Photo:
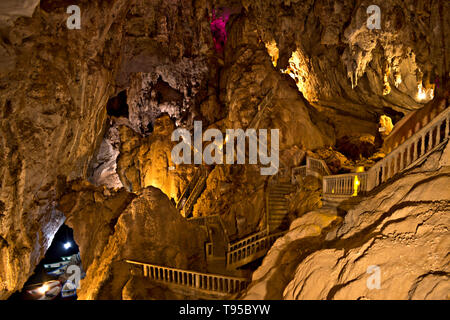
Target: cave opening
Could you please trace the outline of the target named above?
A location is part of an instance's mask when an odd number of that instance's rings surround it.
[[[44,257],[36,267],[33,273],[28,279],[21,290],[11,295],[10,300],[76,300],[76,286],[73,284],[81,279],[84,274],[81,263],[79,248],[73,237],[73,230],[63,223],[56,233],[49,248],[47,250]]]
[[[383,107],[383,111],[384,115],[386,115],[391,118],[392,122],[394,125],[398,122],[404,117],[404,113],[397,111],[390,107]]]
[[[122,117],[128,118],[129,116],[129,111],[127,101],[127,97],[126,90],[123,90],[116,96],[108,100],[106,108],[107,108],[107,113],[109,116]]]

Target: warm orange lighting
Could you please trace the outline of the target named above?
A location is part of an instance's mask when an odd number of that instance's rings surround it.
[[[358,190],[360,183],[360,181],[357,175],[356,174],[354,181],[354,191],[353,196],[357,196],[358,194]]]
[[[276,67],[279,56],[279,50],[275,41],[276,40],[273,40],[266,43],[265,44],[268,53],[271,57],[272,63],[274,67]]]
[[[44,285],[38,288],[38,292],[42,294],[44,294],[49,290],[49,286],[46,284],[44,284]]]
[[[419,84],[418,87],[418,91],[417,96],[419,100],[425,100],[426,98],[426,93],[422,86],[422,84]]]
[[[395,76],[395,82],[394,82],[396,87],[398,87],[402,82],[401,74],[400,73],[396,73]]]
[[[311,95],[311,83],[309,77],[308,59],[302,54],[302,52],[298,49],[293,52],[289,60],[289,64],[285,70],[281,69],[280,71],[288,75],[295,80],[298,89],[308,101],[313,101],[317,98]]]
[[[359,172],[364,172],[365,170],[364,166],[360,166],[356,168],[356,172],[361,173]]]
[[[380,125],[379,132],[380,132],[385,136],[389,135],[392,131],[394,126],[393,125],[392,120],[389,116],[383,115],[381,116],[380,117],[379,123]]]
[[[387,95],[391,92],[391,88],[388,80],[388,73],[386,73],[384,74],[383,85],[383,95]]]
[[[417,100],[430,100],[434,98],[434,90],[433,88],[425,89],[422,84],[423,83],[419,83],[418,86]]]

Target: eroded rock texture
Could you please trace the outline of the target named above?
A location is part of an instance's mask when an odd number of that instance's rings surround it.
[[[0,297],[4,298],[22,286],[44,254],[57,230],[64,220],[64,216],[55,209],[56,201],[66,180],[86,176],[90,161],[97,146],[101,141],[106,118],[105,106],[114,76],[118,47],[112,42],[119,42],[122,36],[120,23],[115,23],[114,19],[124,15],[126,7],[125,2],[117,1],[113,3],[83,1],[82,5],[86,8],[83,12],[84,29],[69,33],[66,24],[67,15],[64,2],[42,1],[31,17],[19,17],[12,26],[2,25],[1,61],[8,64],[0,70],[1,103],[0,165],[1,187],[0,196],[3,209],[0,218]]]
[[[387,114],[395,121],[435,96],[442,95],[449,70],[449,2],[441,0],[394,0],[375,2],[381,9],[381,30],[368,30],[366,26],[368,1],[287,0],[279,1],[222,0],[206,1],[124,0],[78,1],[81,11],[81,30],[68,30],[66,25],[68,1],[5,0],[0,5],[0,297],[5,298],[22,286],[44,254],[65,216],[57,208],[58,202],[75,180],[89,180],[102,190],[105,185],[113,200],[99,200],[124,205],[128,196],[121,187],[139,197],[133,201],[147,201],[143,195],[152,196],[151,186],[158,188],[171,199],[177,200],[195,170],[191,167],[171,169],[169,131],[159,131],[158,119],[167,114],[172,124],[192,129],[193,120],[202,120],[205,128],[246,128],[257,115],[259,128],[280,128],[280,147],[282,152],[289,150],[313,151],[334,165],[333,173],[349,171],[361,157],[373,157],[380,115]],[[232,237],[241,238],[264,225],[263,189],[268,179],[259,175],[258,166],[216,167],[194,209],[194,216],[221,214]],[[106,264],[121,256],[124,237],[118,236],[111,243],[103,262],[94,258],[97,253],[86,253],[87,260],[102,270],[109,270]],[[211,29],[213,12],[227,15],[226,38],[220,28],[221,50],[216,50],[217,32]],[[127,111],[108,115],[108,101],[120,95],[126,97]],[[92,281],[83,297],[101,297],[100,289],[109,280],[89,277]],[[109,220],[141,211],[128,208],[125,212],[113,207],[107,215]],[[282,165],[288,167],[298,165],[295,156],[282,156]],[[297,213],[314,207],[318,200],[313,197],[308,205],[299,204]],[[73,223],[80,242],[89,232]],[[106,239],[106,231],[92,230],[93,236]],[[115,228],[126,234],[127,222]],[[88,197],[80,188],[76,197]],[[268,108],[260,107],[267,95]],[[118,297],[119,288],[113,288],[113,296]],[[79,209],[79,215],[84,216],[89,212]],[[126,289],[123,297],[131,297]]]
[[[450,192],[441,186],[450,184],[450,174],[448,166],[449,144],[446,149],[435,152],[421,165],[417,166],[380,190],[375,190],[372,195],[352,201],[350,208],[343,219],[337,213],[324,209],[310,212],[294,221],[286,235],[278,239],[265,258],[260,268],[254,273],[252,285],[244,297],[251,299],[447,299],[450,288],[448,258],[448,249],[450,244],[449,225],[449,208]],[[380,289],[375,289],[367,284],[371,275],[367,271],[370,266],[378,266],[380,270]]]
[[[144,261],[177,268],[202,270],[205,264],[204,249],[207,234],[203,229],[186,221],[181,216],[164,193],[160,190],[152,187],[142,190],[139,196],[129,193],[124,190],[112,193],[107,189],[96,187],[87,183],[80,182],[73,185],[70,192],[63,196],[60,208],[67,217],[66,223],[74,229],[74,237],[80,248],[83,265],[86,271],[86,277],[81,283],[81,289],[78,294],[80,299],[122,299],[122,289],[131,277],[128,264],[124,260]],[[163,298],[164,296],[155,296],[149,295],[148,298]]]

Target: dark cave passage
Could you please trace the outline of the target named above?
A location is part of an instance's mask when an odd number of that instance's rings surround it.
[[[83,273],[81,265],[81,261],[79,253],[79,248],[73,237],[73,230],[64,223],[56,233],[51,244],[42,260],[36,267],[33,274],[29,278],[24,285],[21,291],[15,293],[8,299],[15,300],[54,300],[67,299],[71,300],[76,299],[76,292],[65,292],[63,298],[62,291],[67,289],[70,285],[66,285],[72,273],[67,270],[69,266],[74,265],[80,268],[80,275]]]
[[[129,111],[127,101],[127,97],[126,90],[123,90],[116,96],[110,99],[109,100],[106,107],[107,109],[107,113],[109,116],[122,117],[128,118],[129,114]]]
[[[0,11],[0,137],[0,300],[121,299],[125,300],[209,298],[246,299],[395,299],[447,297],[445,281],[420,276],[444,269],[449,222],[444,213],[450,212],[445,185],[449,185],[450,159],[449,59],[448,39],[450,3],[443,0],[385,1],[374,4],[358,1],[151,1],[78,1],[78,5],[67,0],[2,0]],[[381,239],[369,233],[341,257],[340,252],[323,252],[325,242],[351,238],[369,225],[378,230],[390,226]],[[366,291],[365,264],[383,265],[383,290]],[[69,27],[79,10],[80,28]],[[410,271],[408,280],[398,271],[401,267]],[[416,201],[406,208],[402,204],[410,198]],[[390,210],[399,220],[382,215]],[[351,259],[361,249],[361,259]],[[83,288],[77,291],[80,278]]]

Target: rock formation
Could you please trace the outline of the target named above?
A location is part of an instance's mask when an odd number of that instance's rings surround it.
[[[331,212],[325,208],[309,212],[292,223],[289,232],[275,243],[259,268],[253,274],[253,282],[244,298],[249,299],[448,299],[450,286],[449,280],[448,249],[450,244],[449,227],[450,193],[442,186],[450,184],[449,158],[450,144],[435,152],[423,163],[416,166],[390,184],[361,199],[352,199],[352,203],[343,204],[350,208],[342,219],[337,211]],[[370,287],[371,266],[380,267],[380,288]]]
[[[297,166],[305,153],[325,160],[333,174],[350,172],[361,166],[368,168],[385,155],[378,150],[386,134],[379,132],[380,116],[390,117],[394,125],[409,112],[423,107],[426,102],[446,95],[450,67],[449,2],[442,0],[388,0],[377,3],[381,11],[380,29],[367,28],[369,1],[285,0],[221,0],[205,1],[125,0],[77,1],[81,14],[81,29],[68,29],[67,0],[2,0],[0,10],[0,300],[21,289],[49,247],[57,230],[67,220],[74,230],[88,274],[79,297],[85,298],[143,298],[147,291],[125,275],[122,259],[133,257],[171,265],[201,269],[205,266],[191,261],[204,250],[203,230],[192,226],[177,216],[176,204],[195,173],[194,165],[172,165],[170,133],[176,128],[192,129],[194,120],[202,120],[204,128],[260,128],[280,130],[281,167],[287,169]],[[445,192],[435,187],[447,181],[447,168],[432,167],[431,160],[375,193],[344,215],[340,212],[320,211],[319,187],[313,178],[289,197],[292,225],[290,234],[279,240],[256,275],[247,297],[308,298],[430,298],[442,296],[448,271],[441,260],[446,255],[432,237],[443,237],[448,224],[443,213],[448,212]],[[204,190],[194,204],[193,216],[220,215],[232,241],[265,228],[265,190],[269,178],[259,175],[259,165],[233,166],[213,165]],[[378,260],[377,252],[395,260],[384,264],[388,277],[398,275],[389,269],[403,252],[430,245],[436,257],[433,267],[424,266],[424,255],[403,278],[398,291],[364,291],[364,263]],[[299,286],[309,274],[320,275],[313,265],[318,261],[334,272],[326,287],[303,291]],[[312,248],[287,258],[288,270],[279,276],[266,275],[272,262],[287,255],[290,240],[299,238],[298,249],[310,242]],[[356,251],[367,246],[367,258],[356,259]],[[392,288],[401,281],[385,279],[384,286]],[[396,240],[399,233],[406,237],[405,248]],[[345,263],[354,264],[356,269],[346,274]],[[178,233],[174,238],[162,234],[165,229]],[[121,279],[112,284],[107,271]],[[265,279],[277,289],[263,289]],[[147,244],[166,246],[159,249],[145,248]],[[374,205],[381,202],[387,206],[383,212]],[[450,155],[445,150],[440,163]],[[174,253],[177,247],[185,254]]]
[[[203,245],[207,234],[198,226],[193,225],[183,219],[167,197],[161,190],[151,187],[142,190],[138,197],[123,190],[111,194],[108,189],[96,187],[87,183],[77,182],[62,198],[60,208],[65,214],[67,218],[66,224],[74,229],[74,238],[80,247],[81,257],[86,273],[86,278],[81,281],[81,289],[78,293],[80,299],[122,299],[122,289],[130,278],[129,267],[123,260],[130,260],[151,262],[177,268],[194,269],[201,271],[205,261]],[[149,295],[149,297],[157,298],[162,296]]]

